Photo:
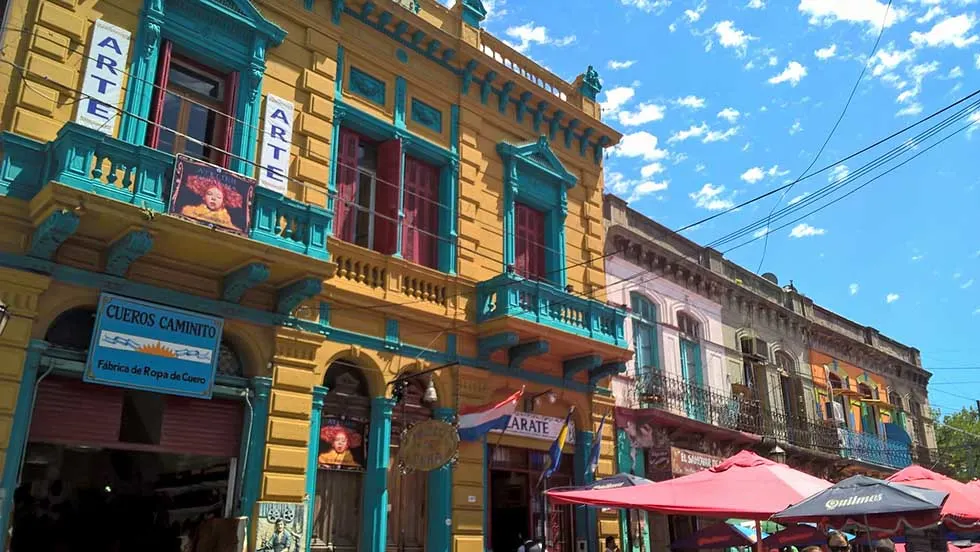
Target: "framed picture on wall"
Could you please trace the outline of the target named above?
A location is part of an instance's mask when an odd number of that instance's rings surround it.
[[[251,223],[252,204],[256,184],[254,180],[220,167],[185,156],[178,155],[175,167],[170,209],[172,214],[218,229],[247,236]]]
[[[360,418],[336,416],[323,416],[320,434],[320,445],[318,459],[318,468],[328,470],[364,471],[368,424],[366,420]]]

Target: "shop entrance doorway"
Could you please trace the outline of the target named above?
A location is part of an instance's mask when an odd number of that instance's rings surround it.
[[[563,487],[573,485],[573,459],[571,455],[563,455],[557,472],[545,481],[540,481],[541,474],[548,462],[548,455],[544,452],[508,447],[493,447],[488,480],[490,487],[489,521],[490,547],[494,552],[514,552],[527,539],[544,541],[549,552],[573,552],[574,525],[573,512],[571,506],[558,506],[547,504],[543,494],[546,488]]]

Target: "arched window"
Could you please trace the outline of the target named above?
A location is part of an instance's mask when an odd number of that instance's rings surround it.
[[[905,410],[905,406],[903,398],[899,392],[893,390],[888,393],[889,402],[892,406],[898,410]]]
[[[314,504],[313,545],[320,547],[331,545],[336,552],[357,552],[358,538],[361,528],[361,501],[364,465],[368,438],[367,432],[370,415],[370,401],[367,382],[359,365],[347,360],[337,360],[329,366],[324,377],[324,384],[329,391],[325,399],[322,413],[316,489]]]
[[[860,405],[861,419],[861,431],[864,433],[877,435],[879,431],[878,425],[880,416],[879,418],[878,408],[865,401],[875,399],[875,393],[871,386],[864,383],[858,383],[857,388],[858,392],[863,400]]]
[[[700,323],[691,315],[683,311],[677,313],[677,323],[680,333],[684,335],[684,337],[695,340],[699,340],[702,336]]]
[[[837,374],[833,373],[828,373],[828,381],[830,386],[832,390],[838,390],[843,389],[843,383],[841,379]]]
[[[858,391],[862,398],[869,399],[874,399],[873,392],[871,387],[864,383],[858,383]]]
[[[775,355],[775,361],[778,368],[783,372],[791,376],[796,374],[796,364],[792,356],[788,353],[784,351],[777,351]]]
[[[49,327],[45,335],[45,341],[56,347],[81,352],[88,351],[95,325],[96,310],[91,307],[80,307],[68,310],[60,314]]]
[[[848,399],[837,391],[845,389],[842,378],[833,372],[827,372],[828,383],[833,397],[833,401],[839,405],[839,409],[843,424],[847,427],[851,427],[851,412]]]
[[[630,296],[633,315],[632,322],[635,352],[636,372],[637,377],[641,378],[659,367],[659,363],[657,343],[657,308],[648,298],[634,291]]]

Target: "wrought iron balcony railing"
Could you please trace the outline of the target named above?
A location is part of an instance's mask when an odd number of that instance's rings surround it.
[[[529,280],[513,273],[503,273],[489,280],[477,284],[477,323],[510,316],[547,326],[573,334],[614,345],[625,346],[625,336],[624,329],[626,314],[623,310],[598,301],[581,297],[565,291],[547,282]]]
[[[907,444],[892,442],[882,439],[876,435],[857,432],[847,428],[839,428],[838,432],[841,444],[841,456],[847,458],[881,466],[899,469],[909,466],[912,462],[911,450]]]
[[[836,429],[806,419],[763,408],[759,401],[735,396],[667,374],[657,370],[640,373],[637,377],[638,398],[642,405],[659,409],[719,427],[773,438],[802,447],[834,454],[838,454],[838,437]]]

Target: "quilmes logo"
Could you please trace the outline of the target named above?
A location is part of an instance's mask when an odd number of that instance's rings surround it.
[[[825,503],[825,507],[828,511],[832,511],[841,508],[858,505],[881,502],[883,499],[883,495],[879,493],[879,494],[858,496],[854,496],[844,499],[830,499]]]

